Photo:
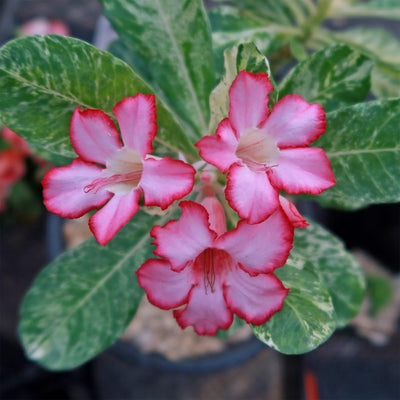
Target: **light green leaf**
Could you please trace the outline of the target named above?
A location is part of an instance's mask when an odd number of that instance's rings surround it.
[[[398,0],[368,0],[370,1],[359,2],[346,6],[346,5],[339,7],[335,8],[335,12],[329,16],[336,17],[358,17],[356,18],[365,17],[379,18],[396,19],[400,19],[400,5]]]
[[[285,354],[299,354],[311,351],[327,340],[336,328],[345,326],[359,311],[365,290],[365,281],[361,268],[339,239],[316,223],[310,221],[310,226],[303,230],[296,230],[292,252],[285,266],[275,271],[276,275],[290,291],[285,300],[282,310],[273,315],[266,324],[251,327],[258,338],[273,348]]]
[[[400,72],[389,70],[383,66],[379,65],[374,68],[372,72],[371,81],[371,89],[374,95],[380,99],[391,98],[395,98],[399,96],[400,90]]]
[[[224,51],[224,62],[225,72],[221,81],[213,90],[210,96],[210,108],[211,112],[209,128],[209,134],[214,134],[218,125],[224,118],[228,117],[229,109],[229,90],[232,83],[236,77],[238,72],[236,63],[238,50],[237,45]]]
[[[267,58],[261,54],[253,43],[244,43],[229,49],[225,50],[224,55],[225,72],[221,81],[213,91],[210,97],[210,109],[212,110],[209,129],[210,134],[214,133],[219,122],[223,119],[228,117],[229,109],[229,89],[233,81],[241,70],[245,70],[254,73],[262,72],[267,73],[274,87],[278,87],[273,78]],[[276,90],[269,95],[270,98],[269,105],[273,105],[278,95]]]
[[[399,202],[400,195],[400,99],[373,101],[344,108],[327,114],[327,126],[326,131],[312,146],[324,148],[328,156],[337,182],[334,186],[321,194],[312,198],[324,205],[351,210],[360,208],[371,204]]]
[[[296,230],[294,245],[291,256],[291,259],[294,263],[310,261],[320,276],[321,281],[327,288],[330,294],[335,311],[336,317],[336,322],[338,327],[343,327],[359,312],[364,295],[365,289],[365,280],[361,267],[352,255],[346,250],[342,241],[334,235],[316,223],[308,220],[310,225],[305,229]]]
[[[346,44],[366,55],[380,64],[383,64],[392,69],[400,72],[400,42],[385,30],[380,28],[364,27],[359,27],[344,31],[336,32],[331,34],[331,38],[339,43]]]
[[[323,106],[327,112],[328,111],[341,107],[363,101],[369,93],[370,85],[370,76],[373,63],[366,57],[356,52],[345,45],[335,45],[315,53],[292,69],[279,86],[279,94],[281,98],[286,95],[291,94],[299,94],[307,101],[311,103],[315,102]]]
[[[152,90],[129,66],[109,53],[98,49],[80,40],[54,35],[21,38],[10,42],[3,46],[0,51],[0,117],[5,125],[29,141],[37,149],[41,151],[41,155],[52,154],[53,160],[62,157],[64,161],[77,156],[70,143],[69,132],[70,119],[76,107],[100,109],[113,118],[112,107],[124,97],[132,96],[138,93],[151,94]],[[166,143],[189,154],[196,154],[181,127],[161,101],[157,98],[157,120],[159,128],[156,140]]]
[[[273,77],[268,59],[262,54],[260,52],[254,44],[255,43],[246,43],[238,45],[237,66],[237,71],[239,72],[243,70],[254,73],[267,73],[270,80],[275,90],[269,94],[269,100],[268,105],[271,109],[279,97],[279,91],[278,86]]]
[[[168,218],[157,219],[140,211],[116,236],[106,247],[100,246],[93,238],[75,248],[66,252],[46,267],[37,278],[23,300],[19,330],[19,334],[28,357],[49,369],[56,370],[70,369],[80,365],[93,357],[116,341],[133,318],[143,293],[137,282],[135,271],[145,260],[151,257],[153,248],[150,244],[149,231],[154,224],[165,222]]]
[[[125,44],[134,54],[135,65],[139,73],[148,80],[157,92],[177,115],[193,128],[194,132],[190,134],[192,139],[200,138],[207,130],[209,119],[208,99],[215,82],[215,72],[210,29],[201,0],[146,0],[100,0],[104,8],[104,13]]]
[[[336,328],[335,313],[330,294],[325,286],[321,281],[313,262],[300,259],[295,261],[291,258],[285,266],[275,271],[277,276],[290,291],[286,298],[282,309],[271,317],[264,325],[252,326],[255,336],[269,346],[285,354],[301,354],[312,350],[327,340],[332,334]]]
[[[310,9],[304,2],[298,1],[294,2],[291,0],[282,0],[278,1],[274,0],[265,0],[261,1],[257,0],[234,0],[232,3],[242,10],[245,10],[249,13],[256,19],[261,21],[265,24],[270,22],[282,25],[287,25],[291,26],[299,22],[304,20]]]
[[[221,69],[222,63],[222,55],[224,50],[238,44],[248,42],[253,42],[262,53],[268,55],[272,52],[281,49],[298,31],[290,26],[286,27],[279,25],[256,20],[252,14],[230,6],[213,7],[208,13],[213,31],[213,43],[214,51],[219,69]]]

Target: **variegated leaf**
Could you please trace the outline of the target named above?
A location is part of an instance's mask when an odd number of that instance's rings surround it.
[[[135,271],[147,258],[151,257],[153,248],[150,243],[149,231],[154,224],[163,224],[168,218],[155,218],[140,211],[116,236],[106,247],[99,245],[94,239],[90,239],[74,249],[67,251],[46,267],[37,278],[23,300],[19,330],[19,334],[28,357],[49,369],[60,370],[75,368],[93,357],[116,341],[133,318],[143,293],[137,282]]]
[[[353,48],[366,55],[380,64],[383,64],[397,71],[400,71],[400,42],[392,35],[385,30],[380,28],[364,27],[358,27],[349,30],[337,32],[331,34],[332,39],[340,43],[347,44]]]
[[[336,328],[335,313],[331,298],[327,288],[321,281],[317,271],[312,262],[301,259],[295,261],[291,259],[285,266],[275,271],[277,276],[290,291],[285,300],[283,308],[272,316],[265,324],[251,327],[256,337],[271,347],[285,354],[301,354],[312,350],[327,340],[332,334]]]
[[[396,19],[400,19],[400,4],[398,0],[370,0],[362,2],[355,2],[352,4],[347,5],[345,4],[340,7],[336,7],[334,11],[330,16],[335,17],[354,17],[358,18],[363,17],[379,18]]]
[[[328,339],[337,327],[345,326],[351,318],[359,312],[365,289],[364,277],[360,267],[350,253],[346,251],[342,242],[332,234],[317,224],[310,221],[310,226],[303,230],[296,230],[293,249],[286,265],[274,272],[281,279],[285,287],[291,288],[286,298],[282,310],[273,315],[268,322],[260,326],[252,326],[255,335],[266,344],[283,353],[290,354],[299,354],[313,350]]]
[[[334,235],[315,222],[308,220],[309,226],[305,229],[300,229],[296,230],[293,248],[289,262],[297,263],[301,260],[304,262],[311,261],[319,275],[322,283],[326,286],[330,294],[335,311],[336,317],[336,323],[338,327],[343,327],[354,317],[358,314],[364,296],[365,288],[365,279],[361,267],[351,253],[346,250],[342,241]]]
[[[373,101],[344,108],[327,114],[327,126],[326,131],[312,146],[324,148],[329,158],[337,183],[331,188],[312,198],[327,206],[352,210],[372,204],[399,202],[400,195],[400,99]]]
[[[70,118],[76,107],[101,109],[113,118],[112,107],[123,98],[140,93],[151,94],[152,90],[129,66],[109,53],[98,49],[80,40],[54,35],[21,38],[10,42],[3,46],[0,51],[0,117],[5,125],[32,143],[34,147],[47,153],[53,161],[59,159],[61,164],[66,159],[77,157],[70,144],[69,131]],[[193,148],[182,129],[168,109],[157,99],[158,140],[184,152],[195,155]]]
[[[176,113],[183,120],[193,129],[193,133],[187,132],[194,140],[200,137],[207,131],[209,120],[209,108],[208,99],[216,80],[210,28],[201,0],[100,0],[104,8],[104,12],[117,33],[134,55],[135,68],[144,78],[148,80],[157,92]]]
[[[323,106],[327,112],[328,111],[363,101],[369,93],[370,85],[370,76],[373,63],[367,57],[356,52],[345,45],[335,45],[315,53],[292,69],[279,86],[279,92],[280,98],[289,94],[299,94],[307,101],[311,103],[315,102]]]

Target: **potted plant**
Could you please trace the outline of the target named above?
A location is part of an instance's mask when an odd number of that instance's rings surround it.
[[[112,345],[123,333],[134,316],[145,291],[150,302],[163,309],[174,309],[174,316],[182,329],[192,326],[199,335],[213,335],[232,326],[234,313],[238,325],[249,324],[254,335],[267,346],[286,354],[301,354],[315,349],[358,313],[366,285],[360,266],[338,237],[316,222],[302,216],[293,203],[300,199],[310,199],[324,206],[352,210],[372,204],[397,202],[400,195],[398,180],[399,119],[400,101],[390,91],[399,84],[398,67],[382,46],[383,57],[376,53],[364,36],[328,33],[319,25],[326,16],[339,16],[341,10],[367,14],[378,8],[387,17],[398,18],[398,7],[390,3],[358,2],[303,1],[296,3],[237,1],[234,6],[211,9],[208,15],[201,0],[188,2],[100,0],[105,14],[119,36],[106,52],[80,40],[55,35],[33,36],[10,41],[0,49],[0,119],[43,157],[56,165],[43,180],[45,206],[63,217],[75,218],[91,212],[89,224],[95,237],[59,256],[42,271],[23,300],[19,334],[28,357],[53,370],[71,369],[81,365]],[[383,99],[364,101],[371,89],[371,73],[374,93]],[[299,61],[284,75],[293,56]]]

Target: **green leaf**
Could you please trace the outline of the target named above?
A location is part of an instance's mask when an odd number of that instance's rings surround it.
[[[269,22],[282,25],[287,25],[291,26],[298,22],[303,20],[310,10],[304,3],[299,1],[295,2],[291,0],[282,0],[278,1],[274,0],[265,0],[261,1],[257,0],[234,0],[233,3],[242,10],[245,10],[253,16],[254,18],[264,22],[265,24]]]
[[[393,285],[389,277],[377,275],[367,275],[367,292],[371,304],[369,312],[372,317],[377,316],[382,309],[392,300],[394,294],[394,290]]]
[[[272,52],[280,49],[298,32],[291,27],[285,27],[278,25],[256,20],[252,14],[230,6],[213,7],[208,13],[213,31],[213,45],[218,67],[221,69],[220,64],[222,65],[222,55],[224,50],[240,43],[253,42],[262,53],[268,55]]]
[[[360,2],[347,6],[346,5],[336,8],[334,14],[331,15],[334,17],[354,17],[358,18],[363,17],[382,18],[393,19],[400,19],[400,6],[398,0],[368,0],[370,1]]]
[[[305,262],[310,261],[318,273],[322,282],[327,288],[330,294],[335,311],[336,317],[336,322],[338,327],[343,327],[359,312],[365,291],[365,280],[361,267],[351,253],[346,250],[342,241],[334,235],[315,222],[308,221],[310,225],[305,229],[296,230],[295,238],[291,257],[295,263],[300,261]]]
[[[67,251],[46,267],[37,278],[23,300],[19,330],[19,334],[28,357],[49,369],[56,370],[70,369],[80,365],[93,357],[116,341],[133,318],[143,293],[137,282],[135,271],[145,260],[151,257],[153,248],[150,244],[149,230],[154,224],[166,222],[168,216],[158,220],[140,211],[116,236],[106,247],[99,245],[94,239],[90,239],[74,249]]]
[[[334,45],[315,53],[292,69],[279,86],[279,94],[281,98],[286,95],[291,94],[299,94],[307,101],[311,103],[315,102],[323,106],[327,112],[328,111],[363,101],[369,93],[370,85],[370,75],[373,64],[367,57],[356,52],[345,45]]]
[[[311,351],[328,339],[334,331],[336,326],[335,319],[335,313],[329,293],[325,285],[321,282],[318,274],[311,262],[302,260],[293,262],[293,258],[287,262],[285,266],[275,271],[277,276],[290,291],[285,300],[283,308],[272,316],[264,325],[252,326],[255,336],[269,346],[285,354],[299,354]]]
[[[400,195],[400,99],[373,101],[344,108],[327,114],[327,126],[326,131],[312,146],[324,148],[328,156],[337,182],[332,188],[313,198],[326,206],[351,210],[357,209],[373,204],[399,202]]]
[[[232,83],[236,77],[238,72],[236,63],[238,50],[237,45],[224,51],[224,62],[225,72],[221,81],[213,90],[210,96],[210,109],[211,111],[209,129],[209,134],[214,134],[218,125],[224,118],[228,117],[229,109],[229,90]]]
[[[270,80],[275,90],[269,94],[269,100],[268,105],[271,109],[279,97],[279,92],[277,83],[276,83],[272,74],[268,59],[258,50],[254,43],[245,43],[238,46],[237,65],[237,71],[239,72],[243,70],[254,73],[267,73]]]
[[[251,327],[258,338],[273,348],[285,354],[299,354],[311,351],[327,340],[336,328],[345,326],[359,311],[365,290],[365,281],[361,268],[350,253],[346,251],[342,242],[332,234],[316,223],[310,222],[310,226],[303,230],[296,230],[292,252],[285,266],[275,271],[277,276],[290,291],[285,300],[282,310],[273,315],[266,324]]]
[[[364,27],[359,27],[348,30],[332,33],[331,36],[334,40],[340,43],[347,44],[362,53],[379,63],[387,66],[396,71],[400,71],[400,42],[392,35],[385,30],[380,28]]]
[[[371,89],[374,95],[380,99],[391,98],[395,98],[399,96],[400,90],[400,72],[396,72],[388,69],[384,66],[378,65],[373,69],[371,79]]]
[[[113,118],[112,107],[123,98],[140,93],[151,94],[152,90],[129,66],[109,53],[98,49],[80,40],[54,35],[21,38],[10,42],[3,46],[0,51],[0,117],[5,125],[28,140],[36,150],[40,151],[41,156],[52,155],[52,161],[62,158],[62,162],[77,157],[70,143],[69,132],[70,119],[76,107],[100,109]],[[180,126],[166,107],[157,98],[157,119],[159,130],[156,139],[195,156],[196,152]]]
[[[207,130],[209,119],[208,99],[215,82],[215,71],[210,29],[201,0],[144,0],[100,0],[104,8],[104,13],[128,48],[133,52],[136,67],[139,73],[149,82],[176,114],[193,128],[195,138],[201,137]]]
[[[228,117],[229,109],[229,90],[233,81],[241,70],[245,70],[254,73],[262,72],[267,73],[274,87],[278,87],[273,78],[267,58],[260,53],[256,46],[252,43],[244,43],[225,50],[224,57],[225,72],[223,78],[210,95],[210,105],[211,113],[209,133],[214,134],[218,124],[223,119]],[[270,94],[269,105],[274,104],[278,95],[275,91]]]

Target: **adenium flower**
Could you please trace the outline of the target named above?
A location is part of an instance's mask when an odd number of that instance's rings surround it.
[[[284,299],[288,292],[279,279],[272,273],[275,269],[284,265],[291,249],[293,238],[293,228],[282,210],[278,209],[267,219],[260,224],[252,225],[243,220],[239,221],[237,228],[227,233],[224,213],[221,205],[215,197],[206,197],[201,205],[190,201],[180,202],[182,213],[178,221],[169,221],[164,227],[156,226],[150,231],[157,249],[153,252],[164,259],[149,259],[137,271],[139,285],[145,289],[149,302],[163,309],[174,309],[174,315],[181,328],[192,326],[199,335],[214,335],[218,329],[228,329],[232,322],[234,313],[249,323],[261,324],[267,321],[274,313],[282,308]]]
[[[99,243],[105,245],[117,232],[138,210],[142,192],[144,193],[144,205],[149,206],[158,206],[165,209],[174,201],[187,195],[193,188],[195,171],[193,167],[179,160],[172,160],[168,156],[162,159],[149,155],[153,150],[152,143],[157,131],[155,96],[138,94],[134,97],[128,97],[117,103],[113,110],[120,128],[123,144],[113,121],[103,111],[90,109],[84,110],[77,108],[72,116],[70,130],[71,143],[79,157],[70,165],[53,169],[47,173],[43,180],[44,202],[48,210],[63,217],[78,218],[93,209],[102,208],[89,218],[89,226]]]
[[[23,24],[20,29],[19,36],[40,35],[52,34],[56,34],[64,36],[69,36],[70,32],[68,27],[63,21],[59,20],[49,20],[42,17],[31,19],[31,20]]]
[[[279,207],[279,190],[284,190],[289,194],[299,194],[303,193],[318,194],[335,184],[329,160],[322,149],[306,147],[324,133],[326,124],[323,108],[317,104],[310,104],[298,95],[287,95],[277,102],[270,113],[268,107],[268,94],[274,89],[266,74],[241,71],[235,79],[229,91],[230,106],[229,117],[221,121],[215,134],[201,139],[196,145],[200,150],[200,157],[218,168],[224,173],[228,172],[225,194],[229,204],[242,219],[247,219],[250,224],[261,223]]]
[[[32,156],[32,153],[26,140],[18,135],[7,127],[5,126],[4,126],[1,131],[1,135],[4,140],[11,145],[11,147],[18,151],[24,156]]]
[[[1,151],[0,152],[0,212],[3,212],[6,208],[6,199],[10,189],[13,184],[23,177],[26,171],[24,157],[18,150],[14,149],[6,149]]]

